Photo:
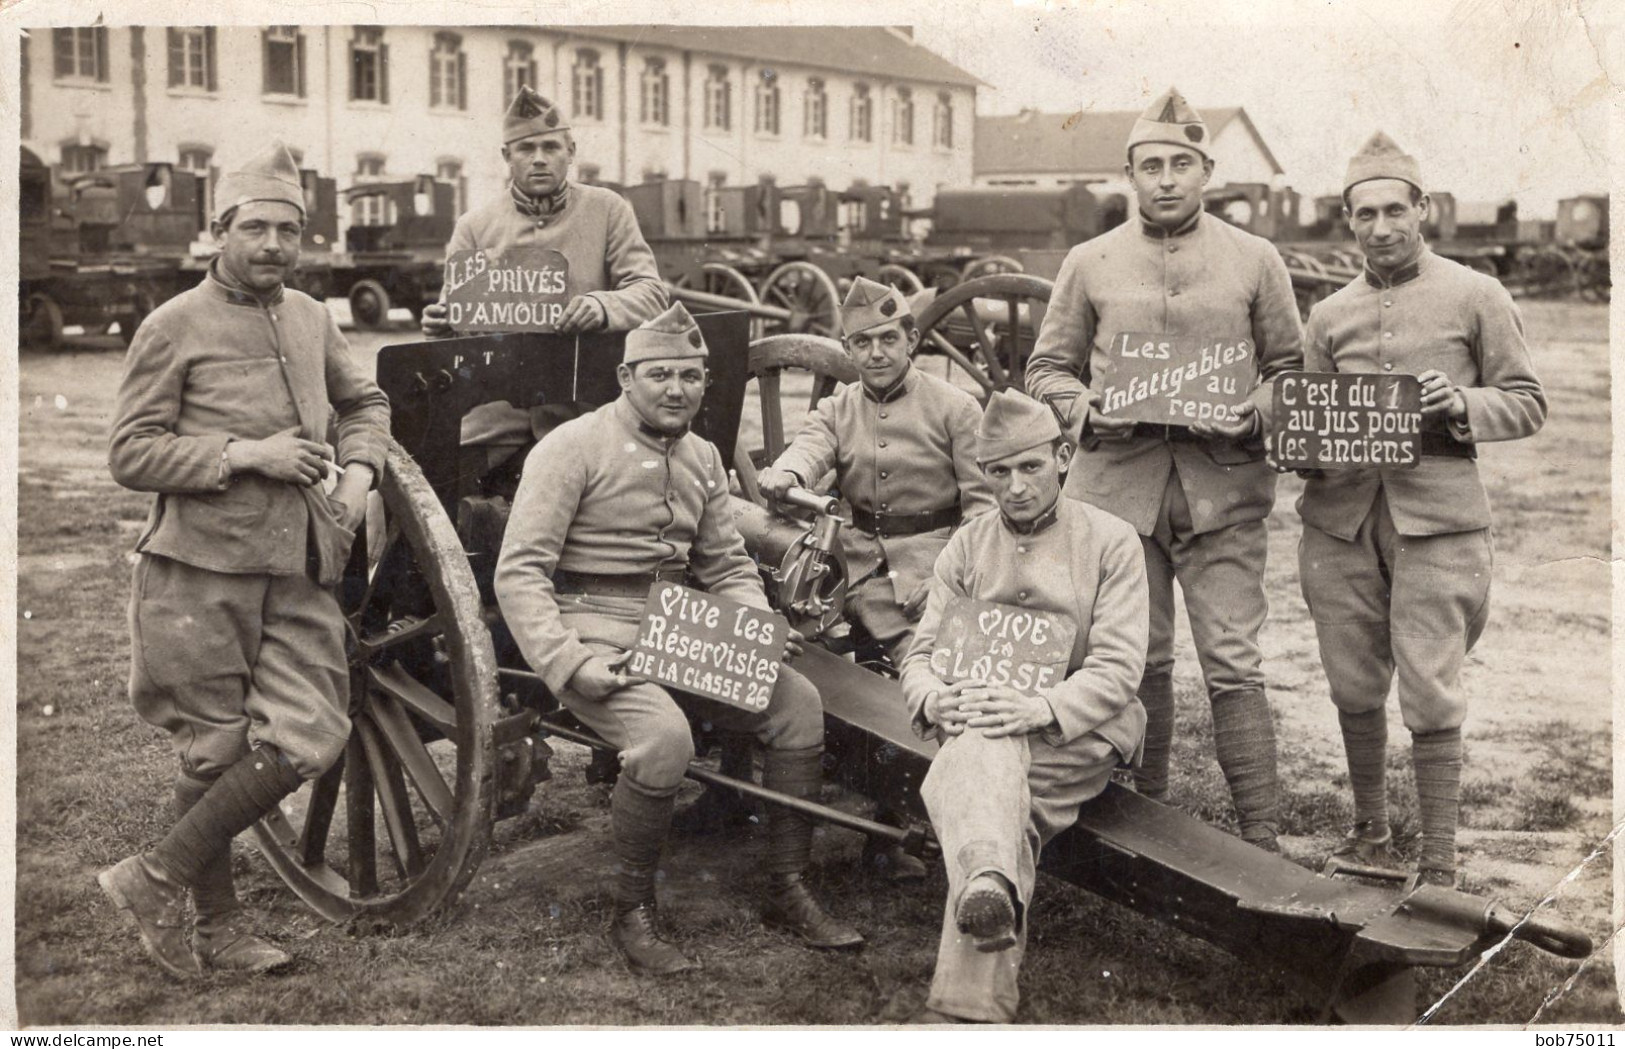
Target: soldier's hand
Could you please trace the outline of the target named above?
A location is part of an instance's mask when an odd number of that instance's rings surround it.
[[[964,696],[968,690],[982,687],[974,682],[962,681],[929,694],[923,708],[925,719],[931,724],[941,729],[946,735],[955,736],[963,732],[971,714],[963,708]]]
[[[373,468],[360,463],[351,463],[345,470],[329,499],[335,510],[339,523],[348,530],[356,532],[366,516],[368,496],[373,480]]]
[[[627,652],[613,661],[596,656],[590,658],[578,668],[567,684],[568,688],[590,700],[600,701],[620,690],[649,681],[645,676],[627,672],[624,666],[631,653]]]
[[[1252,436],[1262,426],[1262,417],[1258,415],[1256,405],[1251,402],[1244,402],[1235,409],[1237,417],[1233,422],[1221,422],[1210,420],[1201,420],[1191,423],[1190,430],[1196,435],[1207,438],[1215,437],[1238,440]]]
[[[602,305],[595,299],[586,295],[576,295],[568,303],[556,327],[557,332],[568,334],[574,334],[597,330],[607,325],[607,314]]]
[[[1042,697],[1028,696],[1007,686],[981,685],[966,690],[961,697],[961,708],[971,715],[966,722],[966,727],[981,729],[986,736],[997,737],[1018,735],[1041,731],[1055,724],[1054,712],[1047,700]]]
[[[901,610],[905,618],[912,622],[918,621],[922,614],[930,593],[930,579],[922,581],[913,591],[907,600],[903,602]]]
[[[1103,415],[1092,408],[1083,408],[1089,430],[1104,441],[1123,441],[1130,438],[1135,424],[1133,420],[1113,418]]]
[[[233,441],[227,444],[226,453],[229,469],[232,474],[252,472],[285,483],[307,485],[318,483],[326,474],[332,453],[326,445],[297,437],[300,426],[295,426],[262,440]]]
[[[438,338],[454,334],[449,322],[449,310],[445,303],[436,302],[424,305],[420,319],[420,328],[424,338]]]
[[[1421,384],[1421,408],[1424,416],[1443,416],[1458,423],[1466,420],[1468,413],[1467,403],[1460,387],[1456,385],[1441,371],[1430,369],[1416,376]]]
[[[757,480],[759,487],[764,494],[776,499],[783,499],[790,488],[799,484],[798,477],[789,471],[768,466],[759,474]]]

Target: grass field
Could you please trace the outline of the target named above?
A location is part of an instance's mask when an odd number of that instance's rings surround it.
[[[702,957],[704,971],[672,982],[635,979],[607,940],[607,811],[602,789],[583,783],[584,751],[562,744],[528,814],[498,826],[494,851],[455,906],[408,930],[378,935],[321,921],[286,890],[245,840],[235,847],[240,886],[266,933],[298,955],[297,965],[277,976],[183,987],[162,977],[94,885],[95,871],[154,840],[164,830],[173,763],[166,740],[136,718],[125,697],[129,555],[149,499],[117,488],[107,476],[105,441],[122,356],[108,345],[21,359],[18,602],[18,805],[16,991],[25,1025],[233,1023],[364,1024],[857,1024],[897,1022],[918,1007],[930,976],[945,879],[899,889],[858,869],[859,838],[845,831],[820,830],[814,884],[833,909],[865,930],[871,945],[859,955],[816,954],[762,929],[753,915],[757,844],[684,837],[671,847],[661,898],[670,932]],[[1551,420],[1535,439],[1485,450],[1481,464],[1497,512],[1493,618],[1465,673],[1470,698],[1461,842],[1467,888],[1520,909],[1540,899],[1607,834],[1610,818],[1609,366],[1605,307],[1534,302],[1523,305],[1537,367],[1551,397]],[[1045,879],[1035,904],[1020,1020],[1033,1023],[1292,1024],[1314,1022],[1318,1007],[1285,978],[1246,969],[1223,952],[1075,888]],[[1272,521],[1265,646],[1287,795],[1288,853],[1307,860],[1322,857],[1349,816],[1337,729],[1296,578],[1297,480],[1285,478]],[[1541,1007],[1580,967],[1513,943],[1441,1008],[1437,1023],[1619,1022],[1609,951],[1600,952],[1561,997]],[[1208,820],[1228,818],[1193,657],[1181,650],[1175,803]],[[1553,910],[1603,941],[1610,927],[1610,866],[1605,856],[1565,886]],[[1391,754],[1397,826],[1407,849],[1416,830],[1406,734],[1392,711]],[[1423,970],[1420,983],[1428,1001],[1445,993],[1466,970]],[[369,356],[397,335],[355,337],[356,353]]]

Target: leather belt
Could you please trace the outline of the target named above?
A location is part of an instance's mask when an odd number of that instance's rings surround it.
[[[1195,434],[1187,427],[1139,422],[1135,422],[1132,432],[1132,437],[1148,437],[1170,442],[1203,443],[1209,439]]]
[[[588,573],[556,568],[552,576],[555,592],[563,594],[589,594],[601,596],[644,598],[657,582],[682,583],[686,572],[686,568],[665,568],[649,572],[624,574]]]
[[[952,506],[932,511],[899,514],[870,512],[853,506],[853,524],[858,530],[880,537],[900,537],[919,534],[957,525],[962,520],[962,511],[959,503]]]
[[[1447,433],[1424,430],[1419,435],[1419,448],[1422,456],[1449,457],[1471,459],[1477,459],[1476,443],[1458,441]]]

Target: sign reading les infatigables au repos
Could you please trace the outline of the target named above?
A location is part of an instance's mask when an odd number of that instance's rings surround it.
[[[1420,459],[1421,404],[1420,382],[1411,375],[1286,372],[1275,377],[1270,447],[1277,464],[1288,469],[1341,469],[1383,467],[1414,468]]]
[[[950,685],[965,680],[1008,686],[1024,694],[1035,695],[1065,679],[1077,630],[1076,622],[1069,616],[969,598],[953,598],[945,612],[928,661],[933,674]]]
[[[514,248],[497,258],[480,249],[450,253],[446,261],[444,283],[449,325],[458,332],[480,332],[555,331],[568,300],[567,289],[568,263],[559,251],[542,248]]]
[[[766,709],[778,679],[789,622],[782,616],[671,582],[651,588],[639,633],[626,669],[659,683],[754,712]]]
[[[1255,383],[1254,345],[1246,338],[1221,339],[1123,331],[1114,337],[1094,383],[1100,397],[1098,410],[1107,417],[1163,425],[1189,426],[1197,422],[1233,422],[1237,417],[1235,409],[1252,390]]]

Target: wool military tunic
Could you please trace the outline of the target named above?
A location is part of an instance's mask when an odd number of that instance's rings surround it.
[[[860,382],[849,383],[821,401],[796,438],[773,465],[796,475],[803,485],[816,485],[833,468],[842,494],[853,507],[874,514],[916,514],[959,506],[966,520],[995,506],[975,458],[975,433],[982,411],[968,393],[911,365],[893,389],[878,397]],[[905,603],[931,575],[932,566],[953,531],[951,526],[909,536],[880,536],[877,543],[891,572],[896,601]],[[861,578],[879,565],[871,544],[847,541],[849,560],[854,578]]]
[[[569,265],[565,300],[584,294],[604,308],[607,331],[627,331],[662,312],[669,303],[666,287],[658,275],[655,258],[639,229],[630,204],[612,190],[569,182],[562,207],[552,214],[522,212],[509,192],[461,216],[446,247],[448,257],[455,252],[481,249],[499,258],[514,247],[559,250]],[[477,406],[463,422],[463,444],[519,443],[544,430],[550,421],[541,409],[526,413],[501,402]]]
[[[1268,432],[1274,375],[1302,367],[1301,329],[1290,278],[1278,251],[1267,241],[1200,212],[1172,234],[1153,224],[1134,219],[1070,250],[1062,266],[1026,373],[1027,392],[1061,410],[1074,428],[1081,423],[1091,377],[1100,375],[1108,347],[1120,332],[1144,332],[1253,342],[1260,385],[1248,395]],[[1275,475],[1265,462],[1262,440],[1170,441],[1148,435],[1106,442],[1085,431],[1067,483],[1067,493],[1128,520],[1142,536],[1152,534],[1170,471],[1177,467],[1196,535],[1267,516],[1273,506]]]
[[[1458,440],[1477,444],[1526,437],[1540,430],[1548,408],[1544,392],[1533,370],[1519,312],[1505,288],[1496,279],[1424,250],[1418,260],[1386,282],[1369,271],[1315,306],[1307,326],[1306,367],[1313,371],[1374,374],[1416,374],[1436,368],[1461,389],[1468,410],[1466,428],[1451,428]],[[1381,489],[1400,535],[1431,535],[1487,528],[1491,522],[1488,498],[1473,458],[1424,455],[1415,467],[1327,471],[1308,481],[1298,507],[1305,522],[1343,540],[1352,539]]]
[[[730,516],[726,466],[717,447],[690,431],[675,439],[649,431],[624,397],[550,431],[528,455],[496,569],[495,587],[504,618],[527,661],[556,693],[593,654],[589,641],[629,648],[641,621],[644,599],[557,593],[552,580],[555,568],[581,573],[622,575],[687,568],[702,588],[758,608],[769,608],[757,571]]]

